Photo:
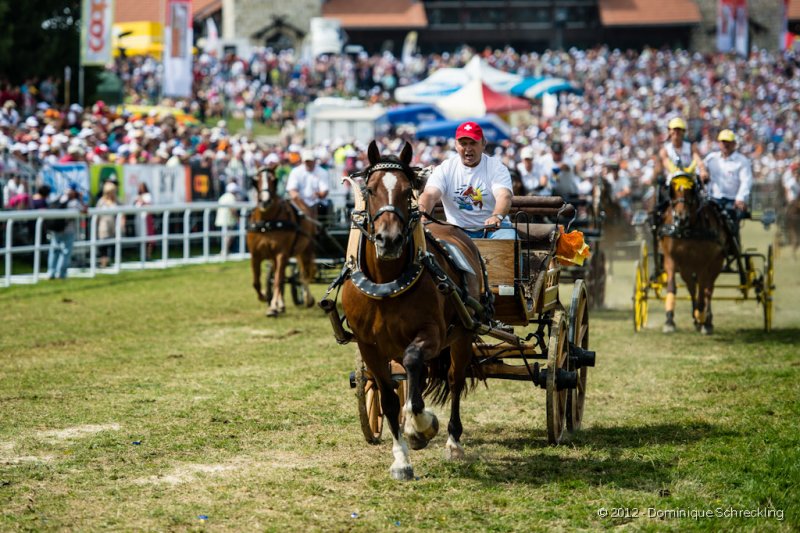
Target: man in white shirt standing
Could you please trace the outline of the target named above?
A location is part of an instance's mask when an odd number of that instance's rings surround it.
[[[736,137],[733,131],[727,129],[720,132],[717,139],[720,144],[720,150],[708,154],[704,160],[705,167],[707,174],[707,188],[709,197],[726,211],[731,220],[732,229],[738,245],[739,237],[739,221],[745,217],[749,198],[752,186],[752,174],[751,163],[747,157],[736,151]]]
[[[450,223],[467,229],[470,237],[475,238],[514,239],[515,235],[507,216],[511,208],[512,184],[508,169],[499,158],[491,157],[484,153],[486,142],[481,127],[473,122],[465,122],[458,127],[455,134],[457,155],[446,160],[433,171],[419,200],[419,206],[422,211],[431,213],[437,202],[441,200],[444,208],[446,220]],[[480,228],[488,226],[496,228],[485,232]]]
[[[286,191],[293,202],[306,206],[315,219],[320,206],[325,205],[325,200],[329,192],[328,177],[327,171],[317,165],[314,153],[310,150],[303,150],[301,154],[301,163],[290,172],[286,185]]]

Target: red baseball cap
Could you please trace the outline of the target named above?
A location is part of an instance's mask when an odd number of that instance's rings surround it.
[[[459,139],[463,137],[467,137],[476,141],[481,141],[483,138],[483,133],[482,129],[478,124],[474,122],[469,121],[463,123],[457,128],[455,136],[456,139]]]

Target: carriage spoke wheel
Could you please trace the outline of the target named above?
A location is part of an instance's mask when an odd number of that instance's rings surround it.
[[[594,286],[589,294],[590,302],[590,307],[594,309],[601,308],[605,305],[606,285],[605,253],[600,249],[594,258],[595,262],[593,269],[593,284]]]
[[[640,332],[647,324],[648,311],[647,290],[648,287],[646,277],[646,272],[638,260],[635,266],[635,282],[633,295],[634,313],[633,311],[634,325],[634,332]]]
[[[380,443],[383,426],[383,416],[380,399],[380,392],[375,381],[370,373],[366,368],[359,354],[356,355],[356,370],[355,374],[356,390],[359,418],[362,431],[366,440],[370,444],[376,444]]]
[[[357,350],[356,357],[356,370],[355,374],[356,392],[360,425],[366,441],[370,444],[380,444],[384,420],[381,403],[381,395],[377,384],[369,371],[365,366]],[[401,427],[404,421],[402,408],[406,399],[406,383],[404,379],[404,371],[401,365],[392,365],[393,377],[398,384],[396,391],[399,398],[401,410],[399,423]]]
[[[568,389],[557,390],[557,369],[568,370],[567,324],[563,309],[559,307],[554,313],[548,349],[546,394],[547,429],[548,437],[548,443],[554,445],[559,444],[563,435],[566,421]]]
[[[305,304],[303,286],[300,277],[300,271],[299,266],[295,263],[291,263],[291,273],[286,279],[290,286],[293,303],[297,306],[301,306]]]
[[[772,328],[773,300],[774,280],[774,253],[773,246],[770,244],[768,248],[764,280],[761,296],[764,316],[764,328],[766,332],[770,332]]]
[[[587,292],[582,280],[578,280],[573,290],[572,300],[569,312],[569,326],[568,339],[571,344],[584,349],[588,349],[589,343],[589,310]],[[567,429],[571,434],[580,429],[583,417],[587,380],[587,367],[575,368],[573,363],[570,359],[569,370],[578,372],[577,387],[569,390],[567,401],[566,419]]]

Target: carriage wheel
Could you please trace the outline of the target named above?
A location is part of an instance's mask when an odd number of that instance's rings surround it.
[[[564,431],[567,411],[567,400],[569,389],[557,390],[557,369],[568,370],[569,362],[567,340],[567,324],[563,309],[559,308],[553,315],[551,332],[548,347],[546,394],[547,425],[548,443],[552,445],[560,444]]]
[[[764,328],[766,332],[770,332],[772,328],[773,300],[774,280],[774,255],[773,246],[770,244],[768,248],[764,281],[764,284],[761,295],[764,317]]]
[[[569,311],[569,325],[568,340],[572,345],[588,350],[589,340],[589,309],[587,292],[582,280],[578,280],[573,290],[571,305]],[[580,429],[583,417],[587,379],[587,366],[576,369],[570,359],[569,370],[578,372],[577,387],[569,390],[567,402],[566,417],[567,430],[572,434]]]
[[[633,311],[634,325],[634,331],[639,332],[646,326],[648,306],[647,297],[647,285],[644,278],[643,270],[638,260],[635,267],[635,282],[633,295],[634,313]]]
[[[601,308],[605,305],[606,282],[605,253],[601,250],[600,249],[592,259],[591,268],[591,277],[592,275],[591,287],[587,282],[587,286],[589,301],[589,307],[593,309]]]
[[[290,286],[293,303],[297,306],[305,305],[305,303],[302,284],[300,278],[299,266],[295,263],[291,263],[291,273],[286,279]]]
[[[380,443],[383,426],[383,417],[380,400],[380,393],[376,383],[362,361],[360,354],[357,350],[356,361],[356,369],[355,376],[356,394],[360,423],[362,431],[366,440],[370,444],[376,444]]]
[[[381,396],[377,384],[361,359],[360,353],[356,350],[356,370],[355,375],[356,395],[361,429],[368,444],[380,444],[384,421],[381,404]],[[392,374],[398,385],[396,390],[401,406],[400,421],[401,427],[404,420],[402,408],[406,400],[406,383],[404,379],[405,372],[401,365],[392,363]]]

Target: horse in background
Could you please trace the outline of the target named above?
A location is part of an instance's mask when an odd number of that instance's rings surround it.
[[[663,330],[667,334],[675,331],[674,315],[676,292],[675,274],[679,272],[686,285],[692,301],[692,312],[695,328],[703,334],[711,334],[713,330],[713,319],[711,303],[715,282],[723,268],[731,240],[724,218],[718,207],[701,197],[699,183],[694,175],[682,173],[674,176],[669,184],[669,203],[663,215],[661,228],[659,232],[661,249],[664,259],[663,267],[667,277],[666,320]]]
[[[434,402],[443,403],[450,397],[451,409],[444,457],[452,460],[464,458],[464,452],[460,442],[463,428],[460,417],[460,398],[465,391],[467,371],[473,361],[472,343],[475,333],[459,319],[452,292],[462,290],[451,281],[456,279],[470,297],[479,300],[483,291],[481,259],[476,246],[462,229],[448,224],[430,223],[426,229],[434,239],[424,237],[415,197],[423,185],[422,180],[410,166],[412,155],[411,145],[406,143],[399,157],[381,155],[374,140],[368,148],[369,167],[363,172],[365,184],[361,190],[354,190],[357,200],[355,214],[361,217],[361,235],[355,234],[358,252],[356,257],[348,257],[352,271],[342,287],[342,306],[364,362],[379,387],[382,408],[391,429],[394,461],[390,468],[391,478],[405,480],[414,478],[408,448],[423,449],[438,432],[439,424],[435,415],[424,406],[423,395],[432,396]],[[390,373],[391,360],[402,362],[407,374],[408,400],[402,408],[405,414],[404,428],[400,428],[401,408]],[[471,273],[460,271],[446,258],[444,247],[432,239],[448,242],[459,251],[470,265]],[[414,248],[426,242],[440,270],[436,275],[434,265]]]
[[[787,205],[784,212],[784,229],[786,236],[786,241],[787,245],[791,246],[793,259],[797,260],[797,253],[800,246],[800,196]]]
[[[259,170],[252,183],[257,192],[257,204],[250,217],[248,228],[247,245],[251,255],[251,267],[253,278],[253,286],[260,301],[269,303],[265,316],[274,317],[285,311],[284,294],[285,270],[290,258],[295,257],[299,266],[304,305],[309,308],[315,303],[309,285],[315,275],[314,237],[316,232],[316,222],[312,217],[311,211],[304,205],[295,206],[290,201],[280,197],[277,193],[277,179],[272,171],[265,168]],[[270,300],[267,293],[262,292],[261,277],[261,265],[266,259],[273,262],[273,276]]]

